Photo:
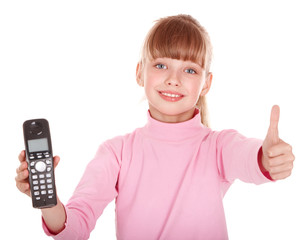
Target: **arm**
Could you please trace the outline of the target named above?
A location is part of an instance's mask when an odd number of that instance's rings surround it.
[[[275,105],[272,109],[270,126],[266,137],[264,141],[257,139],[245,137],[234,130],[225,130],[219,133],[217,140],[218,163],[218,167],[220,174],[226,181],[231,182],[237,178],[245,182],[251,182],[257,184],[275,180],[283,179],[291,175],[293,166],[293,162],[295,158],[292,152],[292,147],[279,138],[278,133],[279,107]]]
[[[83,175],[78,185],[75,190],[73,195],[64,207],[59,200],[58,204],[54,208],[42,210],[43,218],[43,228],[46,234],[58,240],[67,239],[88,239],[92,230],[94,229],[96,222],[99,217],[103,212],[104,208],[117,196],[116,184],[120,167],[120,162],[119,164],[121,153],[110,145],[108,143],[104,143],[99,148],[93,160],[89,162]]]
[[[219,132],[217,139],[217,157],[218,169],[221,176],[225,181],[232,183],[235,179],[239,179],[244,182],[260,184],[270,181],[270,179],[266,178],[262,172],[260,168],[258,159],[260,155],[260,149],[262,145],[262,140],[254,138],[248,138],[239,133],[235,130],[230,129]]]

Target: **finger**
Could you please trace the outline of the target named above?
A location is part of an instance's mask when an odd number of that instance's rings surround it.
[[[281,173],[287,171],[292,171],[293,167],[293,162],[287,162],[289,163],[285,163],[285,164],[273,167],[271,167],[269,168],[269,172],[272,176],[272,174],[276,174]]]
[[[280,109],[278,105],[275,105],[272,107],[270,121],[270,125],[268,131],[268,138],[269,136],[273,144],[275,144],[279,142],[278,124],[279,120],[280,113]]]
[[[16,185],[19,190],[23,193],[25,193],[30,190],[30,186],[29,183],[16,182]]]
[[[15,178],[15,180],[20,182],[27,181],[28,179],[29,174],[28,170],[24,170],[22,171],[18,174],[17,175]]]
[[[284,172],[283,172],[276,174],[271,175],[271,178],[274,180],[281,180],[286,178],[290,176],[291,175],[291,171],[286,171]]]
[[[270,147],[267,151],[267,153],[269,157],[275,157],[284,154],[292,153],[292,147],[291,145],[286,143],[281,140],[280,143],[277,144]]]
[[[25,162],[21,162],[20,166],[16,169],[16,173],[18,174],[22,171],[26,169],[27,169],[28,165],[26,161]]]
[[[281,155],[277,157],[271,158],[269,158],[269,166],[272,167],[273,167],[285,164],[285,163],[292,162],[295,160],[295,156],[292,154],[288,154],[284,155]]]
[[[22,150],[18,157],[20,162],[22,162],[26,160],[25,157],[25,150]]]

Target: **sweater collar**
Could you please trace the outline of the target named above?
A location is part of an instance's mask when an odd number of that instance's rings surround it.
[[[144,133],[148,136],[157,139],[165,141],[182,141],[188,139],[190,139],[195,136],[199,134],[204,133],[202,129],[209,129],[201,123],[201,117],[199,109],[195,108],[194,117],[186,121],[178,123],[168,123],[159,121],[153,118],[152,117],[148,109],[147,115],[147,119],[148,119],[147,123],[144,128]]]

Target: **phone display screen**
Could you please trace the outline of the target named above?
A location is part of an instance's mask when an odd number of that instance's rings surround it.
[[[29,152],[35,152],[48,151],[49,149],[48,145],[48,141],[47,138],[43,138],[39,139],[29,140],[28,141]]]

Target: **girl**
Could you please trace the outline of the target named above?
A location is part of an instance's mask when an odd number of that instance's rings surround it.
[[[270,124],[265,141],[245,137],[234,130],[212,131],[209,127],[205,97],[211,86],[213,73],[209,72],[212,52],[210,40],[206,30],[194,19],[186,14],[164,18],[157,21],[146,37],[136,72],[137,83],[144,88],[149,106],[147,114],[148,120],[145,126],[137,129],[131,133],[108,140],[101,144],[94,158],[88,165],[81,180],[69,202],[64,207],[58,198],[58,205],[52,208],[41,210],[44,231],[55,239],[88,239],[95,226],[96,221],[110,201],[116,198],[116,227],[118,239],[146,240],[155,239],[228,239],[222,199],[226,192],[235,179],[258,184],[286,178],[291,174],[294,158],[290,145],[278,138],[279,106],[273,106]],[[30,196],[27,165],[24,150],[19,156],[20,165],[17,171],[16,183],[19,190]],[[54,157],[55,165],[59,163],[59,157]]]

